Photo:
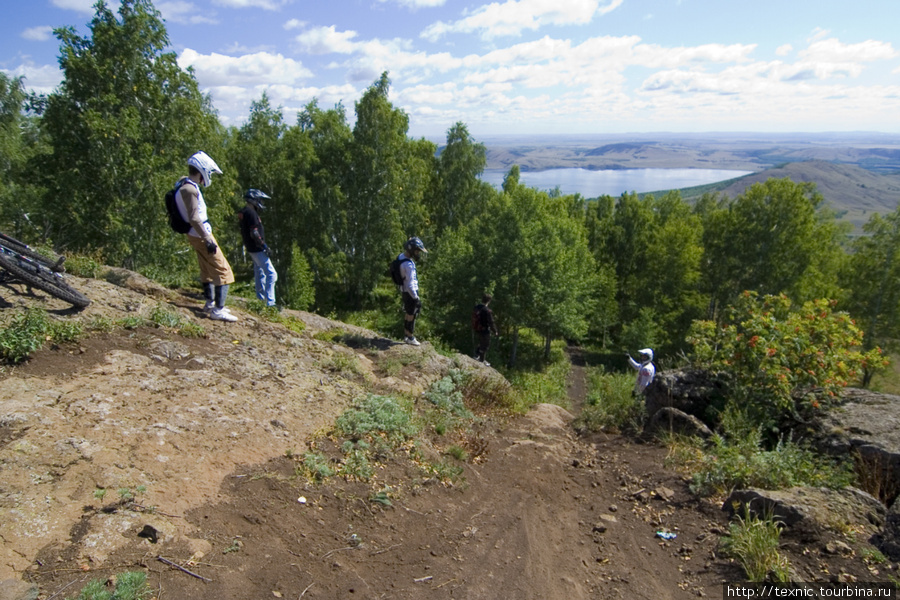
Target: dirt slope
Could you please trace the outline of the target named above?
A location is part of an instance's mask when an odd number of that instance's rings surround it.
[[[2,370],[0,383],[0,578],[35,583],[43,599],[73,597],[88,579],[109,577],[126,570],[145,569],[159,599],[515,598],[561,600],[596,598],[688,598],[721,594],[721,582],[741,579],[741,570],[715,551],[726,523],[718,501],[698,501],[688,492],[684,478],[663,468],[664,448],[611,434],[579,439],[570,427],[571,413],[555,406],[541,405],[522,418],[485,411],[476,432],[461,440],[435,437],[423,451],[439,456],[450,440],[467,446],[471,456],[457,485],[447,485],[425,476],[408,457],[393,456],[369,485],[339,480],[316,486],[297,476],[297,457],[312,445],[328,451],[329,438],[320,436],[355,397],[368,392],[417,394],[453,365],[489,372],[466,357],[446,358],[426,346],[414,349],[314,315],[296,313],[308,326],[300,335],[237,310],[242,320],[228,325],[201,318],[198,299],[175,294],[129,273],[118,273],[116,285],[100,280],[75,280],[94,302],[80,315],[41,295],[24,296],[18,288],[0,288],[3,310],[38,305],[63,318],[84,320],[146,315],[160,305],[206,327],[208,338],[184,338],[171,329],[143,328],[94,335],[76,345],[47,348],[23,365]],[[816,540],[795,548],[798,574],[807,579],[844,570],[865,581],[873,578],[857,555],[832,556]],[[357,349],[317,339],[314,334],[339,326],[370,342]],[[575,359],[570,388],[574,411],[584,396],[583,366]],[[134,502],[122,502],[118,489],[138,494]],[[372,502],[375,490],[386,491],[386,502]],[[656,536],[661,530],[677,534],[671,541]]]

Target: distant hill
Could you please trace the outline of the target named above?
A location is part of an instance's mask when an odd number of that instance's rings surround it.
[[[854,165],[832,163],[820,160],[795,162],[719,183],[682,189],[683,198],[690,201],[700,197],[703,193],[718,192],[734,198],[751,185],[772,178],[788,178],[796,182],[813,182],[826,200],[838,213],[841,219],[851,222],[858,228],[870,218],[872,213],[887,213],[895,210],[900,202],[900,173],[884,174],[876,173]]]
[[[524,172],[569,167],[596,170],[638,168],[700,168],[762,171],[782,164],[818,160],[841,164],[855,165],[869,170],[887,174],[900,171],[900,135],[869,132],[851,133],[803,133],[781,134],[739,133],[709,133],[687,134],[664,133],[584,135],[496,136],[481,140],[487,151],[487,169],[507,169],[516,163]]]

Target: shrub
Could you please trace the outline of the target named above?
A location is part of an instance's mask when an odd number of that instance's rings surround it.
[[[729,524],[729,530],[722,540],[724,552],[738,560],[744,570],[749,581],[754,582],[772,581],[777,582],[787,582],[789,578],[789,564],[787,558],[778,551],[781,529],[770,514],[762,519],[748,515],[750,511],[746,510],[744,516],[737,516],[736,520]]]
[[[314,481],[320,482],[335,474],[333,470],[329,465],[327,458],[318,453],[309,452],[304,455],[302,466],[307,476]]]
[[[756,429],[743,438],[729,439],[721,435],[714,435],[708,447],[698,438],[674,438],[669,441],[670,454],[666,462],[684,467],[693,475],[690,487],[693,492],[705,496],[724,493],[736,488],[755,487],[772,490],[801,485],[840,488],[853,483],[854,477],[849,465],[836,463],[792,441],[779,441],[772,450],[762,450],[760,430]]]
[[[687,340],[693,347],[693,359],[699,366],[728,373],[731,377],[730,397],[747,408],[754,420],[769,429],[774,429],[783,422],[800,414],[808,418],[831,408],[840,390],[867,368],[886,365],[879,349],[862,353],[862,333],[846,313],[833,311],[834,302],[823,300],[809,301],[796,310],[785,295],[759,297],[755,293],[745,292],[729,313],[723,325],[707,321],[696,321],[692,326]]]
[[[45,341],[50,340],[59,343],[76,341],[84,336],[84,326],[79,322],[51,320],[44,310],[37,308],[30,308],[13,316],[0,331],[0,357],[9,362],[17,363],[27,358],[34,352],[41,349]]]
[[[339,432],[355,440],[377,437],[381,437],[390,442],[399,443],[413,437],[417,432],[417,428],[413,423],[409,411],[403,408],[397,400],[391,397],[370,394],[366,398],[356,402],[354,407],[341,414],[336,421],[336,427]]]
[[[606,373],[601,369],[594,368],[588,371],[588,389],[585,404],[575,423],[577,429],[589,431],[598,431],[604,428],[633,432],[641,428],[646,413],[643,398],[633,396],[634,378],[628,374],[614,373]]]

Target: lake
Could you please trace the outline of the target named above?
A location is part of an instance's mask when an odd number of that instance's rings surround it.
[[[594,198],[605,194],[616,197],[628,192],[640,193],[689,187],[722,181],[753,173],[749,171],[710,169],[670,168],[652,168],[609,170],[591,170],[580,168],[559,168],[540,171],[524,171],[520,173],[520,184],[546,191],[553,190],[558,186],[564,195],[579,193],[586,198]],[[480,179],[499,189],[509,169],[486,169]]]

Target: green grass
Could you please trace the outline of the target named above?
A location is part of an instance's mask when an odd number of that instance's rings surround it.
[[[856,482],[850,464],[834,462],[818,453],[791,441],[782,440],[771,450],[762,449],[759,431],[755,432],[742,439],[729,439],[721,435],[714,435],[709,444],[697,438],[670,437],[667,441],[669,448],[667,464],[680,467],[691,473],[691,490],[699,495],[706,496],[725,493],[732,489],[754,487],[772,490],[783,489],[795,486],[821,486],[839,489]]]
[[[582,431],[597,431],[608,429],[632,433],[640,431],[646,413],[643,397],[633,397],[634,379],[632,374],[614,373],[607,373],[601,368],[589,368],[587,372],[587,394],[581,413],[576,419],[575,427]]]
[[[75,342],[85,335],[84,327],[80,322],[51,319],[43,309],[33,308],[17,313],[7,320],[0,331],[0,358],[11,363],[18,363],[28,358],[35,352],[41,349],[46,341],[57,343]]]
[[[778,550],[781,529],[770,515],[761,519],[750,515],[747,510],[743,516],[738,515],[729,525],[728,533],[722,538],[722,547],[724,552],[737,560],[743,568],[750,582],[762,582],[766,581],[785,582],[789,581],[789,561]]]
[[[106,582],[97,580],[92,580],[83,588],[78,596],[73,599],[67,598],[67,600],[149,600],[154,593],[147,583],[146,573],[138,571],[130,571],[122,573],[115,577],[115,586],[111,589],[107,587]]]

